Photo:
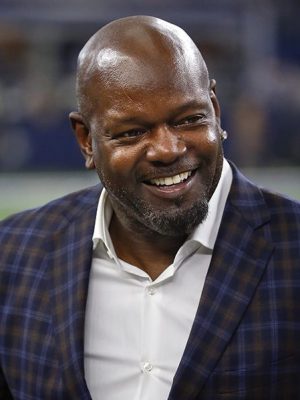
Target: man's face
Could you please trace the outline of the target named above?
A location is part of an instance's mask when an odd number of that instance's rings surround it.
[[[188,234],[206,217],[209,199],[214,191],[221,173],[223,156],[217,119],[218,110],[217,101],[206,80],[189,73],[185,70],[183,77],[174,70],[174,75],[164,72],[162,67],[161,72],[155,74],[155,78],[149,77],[134,76],[112,80],[107,84],[95,85],[91,94],[96,104],[90,126],[91,131],[94,163],[101,180],[108,192],[114,209],[120,220],[129,221],[136,225],[164,235],[177,236]]]

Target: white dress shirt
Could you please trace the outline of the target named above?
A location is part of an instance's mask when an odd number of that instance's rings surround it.
[[[167,267],[160,276],[153,281],[146,272],[119,259],[116,254],[109,233],[109,224],[113,213],[106,190],[102,191],[99,201],[93,238],[94,250],[91,269],[85,320],[84,355],[85,378],[93,400],[166,400],[171,389],[172,381],[183,354],[198,306],[220,224],[226,200],[231,186],[232,174],[228,161],[224,160],[222,174],[217,187],[209,203],[209,211],[206,220],[198,226],[178,251],[172,264]]]

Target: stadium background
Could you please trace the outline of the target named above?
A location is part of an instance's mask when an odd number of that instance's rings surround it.
[[[225,145],[226,156],[244,170],[255,182],[300,199],[300,136],[299,131],[300,109],[300,2],[295,0],[278,1],[274,0],[142,0],[64,0],[0,0],[0,219],[13,212],[38,205],[63,194],[97,182],[96,174],[84,171],[83,161],[73,136],[68,119],[68,113],[75,108],[75,76],[76,58],[80,49],[93,32],[112,19],[134,14],[146,14],[161,17],[182,26],[192,37],[202,51],[212,76],[217,80],[217,90],[223,113],[223,127],[228,131],[229,137]]]

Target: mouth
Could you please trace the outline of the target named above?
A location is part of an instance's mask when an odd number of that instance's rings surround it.
[[[174,175],[163,177],[152,178],[144,182],[145,186],[151,193],[157,197],[162,198],[170,199],[175,199],[185,194],[193,187],[193,183],[196,178],[196,174],[197,168],[192,170],[188,170]]]
[[[147,183],[151,185],[157,186],[159,187],[166,186],[166,187],[179,184],[186,181],[192,174],[194,172],[190,170],[191,171],[186,171],[172,176],[159,178],[154,178],[148,181]]]

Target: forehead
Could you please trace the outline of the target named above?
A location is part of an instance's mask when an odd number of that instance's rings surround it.
[[[171,54],[166,54],[161,57],[157,57],[149,60],[136,55],[131,55],[107,48],[109,49],[102,49],[97,56],[96,63],[96,68],[93,77],[90,81],[88,93],[93,104],[97,107],[117,106],[121,104],[124,106],[139,102],[143,103],[146,97],[160,103],[169,97],[196,97],[201,97],[208,92],[209,83],[206,69],[200,64],[195,54],[190,54],[186,57]]]
[[[140,77],[147,81],[147,76],[157,78],[165,72],[171,71],[182,76],[188,75],[190,76],[195,75],[199,76],[207,74],[206,67],[198,52],[196,52],[189,48],[185,49],[173,47],[175,48],[160,49],[160,51],[144,52],[144,49],[135,49],[131,51],[127,49],[106,48],[102,48],[98,53],[95,59],[95,72],[101,75],[104,81],[117,81],[120,76],[123,81],[130,80],[139,80]]]

